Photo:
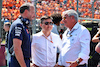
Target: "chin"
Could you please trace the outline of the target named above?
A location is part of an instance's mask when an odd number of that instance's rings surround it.
[[[47,29],[47,31],[52,31],[49,29]]]
[[[31,21],[35,19],[33,18],[28,19]]]

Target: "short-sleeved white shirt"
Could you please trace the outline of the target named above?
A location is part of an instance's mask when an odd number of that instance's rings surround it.
[[[62,46],[62,42],[59,36],[60,35],[55,34],[51,32],[49,36],[46,38],[50,39],[48,40],[43,36],[41,36],[45,34],[42,33],[42,31],[38,33],[33,35],[31,47],[32,55],[32,63],[33,63],[39,66],[43,67],[44,66],[52,67],[56,64],[56,60],[57,46],[60,50],[61,51]],[[52,38],[53,43],[49,42],[51,41],[48,41],[52,39],[49,37],[53,37]]]

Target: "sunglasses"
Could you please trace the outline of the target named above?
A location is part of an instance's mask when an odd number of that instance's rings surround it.
[[[53,22],[46,22],[43,24],[48,25],[53,25]]]
[[[65,18],[67,17],[63,17],[63,20],[67,19]]]

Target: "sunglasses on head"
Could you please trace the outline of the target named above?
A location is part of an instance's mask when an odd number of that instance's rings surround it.
[[[53,25],[53,22],[46,22],[43,24],[48,25]]]

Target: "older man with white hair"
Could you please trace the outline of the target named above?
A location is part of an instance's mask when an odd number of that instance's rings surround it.
[[[62,14],[62,21],[67,28],[68,29],[64,32],[62,40],[63,40],[63,42],[62,51],[61,51],[57,66],[60,67],[58,66],[63,67],[88,67],[86,66],[89,58],[90,48],[90,39],[91,39],[89,31],[83,26],[78,23],[78,15],[76,11],[71,9],[71,10],[64,11]]]

